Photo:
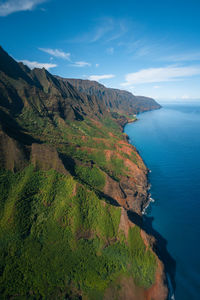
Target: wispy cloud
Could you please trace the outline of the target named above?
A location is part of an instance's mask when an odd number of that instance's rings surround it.
[[[36,5],[46,2],[48,0],[8,0],[1,3],[0,4],[0,16],[6,16],[13,13],[21,11],[29,11],[35,8]]]
[[[37,48],[40,50],[54,57],[55,57],[70,61],[71,62],[70,66],[76,67],[80,67],[80,68],[82,67],[91,66],[91,63],[84,61],[75,61],[77,62],[72,61],[70,57],[71,57],[71,54],[63,51],[63,50],[54,49],[50,48]],[[52,61],[52,57],[50,58]]]
[[[130,73],[125,76],[125,82],[120,85],[124,86],[127,86],[135,84],[151,83],[162,82],[166,82],[170,81],[179,80],[185,77],[190,77],[196,75],[200,75],[200,64],[199,66],[195,66],[181,67],[171,66],[159,68],[155,68],[143,69],[139,71],[134,73]]]
[[[99,40],[109,32],[111,32],[112,31],[114,27],[114,23],[112,18],[105,18],[99,26],[97,27],[93,33],[93,35],[90,41],[91,42],[95,42]]]
[[[67,53],[61,50],[48,48],[40,48],[38,49],[55,57],[56,57],[64,59],[70,61],[70,55],[72,54],[68,53]]]
[[[46,63],[41,63],[34,61],[25,60],[21,60],[21,62],[22,62],[30,68],[32,69],[35,68],[46,68],[44,69],[49,70],[51,68],[57,67],[57,65],[56,64]]]
[[[148,46],[144,46],[138,49],[137,50],[135,54],[135,55],[139,57],[143,57],[146,56],[152,52],[152,47]]]
[[[121,22],[116,22],[115,27],[116,31],[115,29],[116,32],[111,35],[107,40],[107,42],[113,41],[118,39],[125,34],[128,30],[127,23],[126,25],[124,21],[119,21]]]
[[[191,61],[199,61],[200,59],[200,51],[198,52],[185,53],[179,54],[163,57],[162,56],[159,60],[174,62]]]
[[[92,75],[88,77],[89,80],[96,81],[100,81],[100,80],[113,78],[116,76],[113,74],[106,74],[102,75]]]
[[[95,23],[92,30],[77,36],[68,42],[77,43],[92,43],[96,42],[100,40],[110,32],[114,29],[114,22],[112,18],[101,18],[100,20],[96,21],[95,22]]]
[[[73,62],[75,63],[71,64],[71,66],[76,67],[82,67],[91,66],[91,63],[90,63],[83,61],[76,61],[78,62]]]
[[[127,55],[131,55],[132,59],[137,60],[143,60],[144,62],[144,59],[150,61],[159,61],[163,60],[159,58],[169,55],[167,54],[169,53],[173,53],[172,51],[174,50],[175,46],[167,42],[165,37],[163,37],[159,39],[149,39],[148,37],[144,36],[141,33],[141,36],[137,37],[138,35],[136,32],[134,37],[132,34],[129,39],[124,39],[123,41],[119,41],[118,45]],[[167,61],[169,60],[164,60]]]
[[[114,53],[114,48],[112,47],[108,48],[107,47],[106,52],[111,55]]]
[[[128,31],[128,27],[125,21],[123,20],[118,20],[114,18],[110,17],[105,17],[107,18],[103,18],[96,20],[92,30],[88,32],[74,38],[74,39],[70,40],[70,42],[75,43],[93,43],[101,41],[106,42],[110,42],[118,39],[122,36]]]

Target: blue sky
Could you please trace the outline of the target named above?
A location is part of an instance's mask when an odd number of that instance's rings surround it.
[[[101,1],[91,0],[0,0],[0,42],[4,49],[18,61],[22,61],[31,67],[46,67],[51,73],[70,78],[79,78],[96,80],[105,85],[111,87],[129,90],[137,95],[144,95],[153,97],[158,100],[185,100],[200,99],[200,0],[183,1],[175,0],[156,1],[152,0],[128,1],[114,0]]]

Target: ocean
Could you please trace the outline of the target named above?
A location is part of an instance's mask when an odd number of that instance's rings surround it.
[[[152,232],[157,236],[160,249],[161,257],[165,262],[172,289],[170,299],[183,300],[200,300],[200,102],[195,103],[175,104],[167,104],[158,110],[143,113],[138,115],[138,121],[125,125],[125,131],[129,137],[132,144],[137,148],[145,163],[150,170],[149,179],[151,186],[151,197],[156,201],[151,203],[146,212],[144,220],[147,231]]]

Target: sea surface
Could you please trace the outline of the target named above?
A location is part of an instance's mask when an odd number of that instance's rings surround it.
[[[161,109],[140,114],[137,116],[139,120],[125,126],[125,131],[128,135],[132,144],[135,145],[147,166],[151,171],[149,178],[151,185],[151,191],[152,198],[156,201],[151,203],[146,212],[146,218],[151,220],[153,229],[161,235],[165,241],[165,245],[169,254],[173,261],[172,272],[172,281],[174,281],[174,294],[176,300],[200,300],[200,102],[195,103],[164,105]],[[170,270],[170,259],[167,263]]]

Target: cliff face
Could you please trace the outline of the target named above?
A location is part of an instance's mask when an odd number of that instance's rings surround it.
[[[161,300],[166,298],[167,291],[164,282],[164,273],[162,264],[150,247],[149,237],[140,229],[141,213],[148,200],[147,169],[135,148],[127,142],[127,137],[123,132],[123,125],[130,120],[135,113],[161,107],[152,99],[134,96],[128,92],[106,88],[95,82],[59,78],[52,75],[44,69],[31,70],[22,64],[15,61],[0,47],[0,207],[1,223],[0,238],[3,246],[2,250],[0,294],[4,297],[33,297],[57,299],[65,298],[70,299],[107,299],[112,295],[119,299],[152,299]],[[121,289],[120,294],[116,290],[116,285]],[[126,281],[131,283],[128,290]]]
[[[105,105],[108,110],[123,113],[130,113],[136,114],[140,112],[146,111],[148,110],[157,109],[161,107],[154,99],[146,97],[140,96],[136,96],[126,91],[117,89],[107,88],[101,84],[97,82],[93,81],[77,79],[66,79],[58,77],[61,81],[71,83],[79,92],[97,96]]]

